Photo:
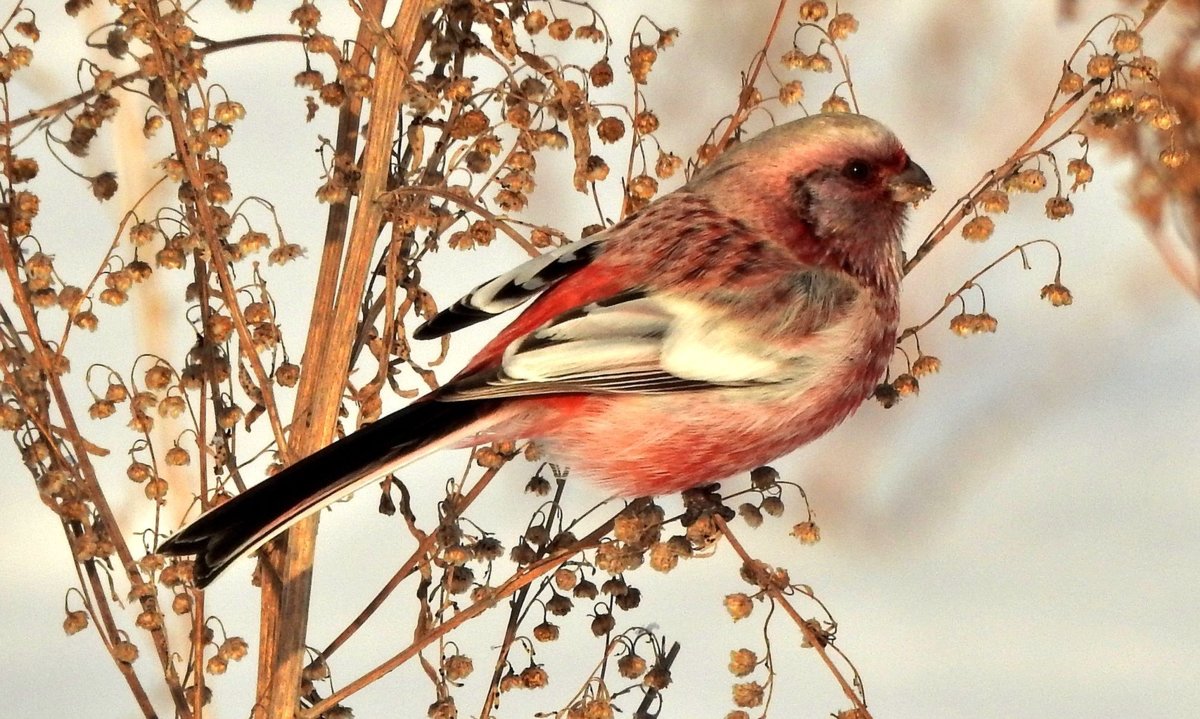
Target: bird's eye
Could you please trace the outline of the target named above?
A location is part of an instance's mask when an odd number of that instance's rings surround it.
[[[870,163],[865,160],[859,159],[852,159],[845,164],[842,173],[848,179],[857,183],[864,183],[870,180],[873,174],[873,169]]]

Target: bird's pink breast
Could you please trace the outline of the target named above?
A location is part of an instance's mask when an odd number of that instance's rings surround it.
[[[625,394],[560,395],[518,400],[524,406],[514,414],[511,429],[542,441],[552,458],[570,467],[573,471],[627,496],[668,494],[735,475],[779,457],[824,434],[849,416],[871,392],[891,354],[891,342],[879,341],[841,371],[791,396],[781,395],[778,388],[740,388],[641,395]]]

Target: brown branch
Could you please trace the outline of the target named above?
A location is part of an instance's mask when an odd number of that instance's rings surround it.
[[[419,568],[423,558],[431,552],[437,541],[438,532],[436,527],[435,530],[426,534],[412,554],[350,623],[319,655],[323,658],[328,658],[361,628],[398,586]],[[487,470],[465,496],[453,505],[453,511],[447,513],[440,523],[439,528],[453,522],[470,506],[498,472],[498,468]]]
[[[756,80],[766,59],[767,53],[780,25],[782,17],[787,5],[787,0],[780,0],[773,20],[758,56],[751,69],[750,73],[739,97],[739,102],[737,107],[720,139],[715,146],[719,152],[725,148],[733,134],[747,118],[749,110],[748,101],[752,95]]]
[[[99,91],[95,88],[91,88],[54,103],[29,112],[13,120],[0,124],[0,133],[8,135],[15,129],[32,121],[53,119],[70,109],[98,95]],[[213,42],[196,51],[204,56],[226,50],[264,43],[275,42],[305,42],[307,38],[301,35],[285,34],[266,34]],[[145,78],[141,70],[118,76],[112,83],[112,87],[122,87],[130,82]]]
[[[313,706],[303,714],[304,719],[312,719],[402,665],[431,643],[477,616],[559,566],[566,560],[582,551],[598,546],[601,539],[611,531],[613,523],[612,518],[574,544],[526,567],[492,590],[490,596],[466,607],[450,619],[434,627],[394,656]]]
[[[58,407],[65,431],[62,437],[71,444],[75,459],[72,466],[99,518],[109,530],[111,539],[122,567],[131,585],[135,588],[142,586],[144,581],[125,538],[118,530],[119,524],[107,500],[88,452],[88,446],[78,425],[56,367],[55,356],[43,337],[28,291],[19,276],[17,254],[19,250],[4,231],[0,229],[0,262],[7,277],[33,349],[31,358],[41,370],[50,389],[53,402]],[[164,677],[178,712],[185,719],[192,717],[168,651],[165,633],[161,627],[149,629],[159,661],[164,669]],[[154,608],[153,597],[138,595],[142,609]],[[52,434],[43,431],[46,441],[53,443]]]
[[[387,36],[371,33],[365,25],[360,30],[360,48],[374,45],[376,69],[370,100],[372,111],[365,139],[361,165],[362,179],[354,219],[344,251],[333,218],[327,237],[335,247],[326,246],[317,300],[314,304],[293,427],[296,456],[302,457],[329,443],[333,437],[342,400],[343,382],[329,382],[330,377],[346,378],[361,303],[378,234],[383,224],[383,209],[377,201],[387,190],[392,152],[403,90],[410,72],[408,58],[427,5],[420,0],[405,0]],[[261,661],[259,669],[259,701],[274,719],[291,719],[296,711],[304,653],[318,517],[314,515],[296,524],[264,557]],[[338,282],[336,268],[340,263],[341,271],[334,301],[332,283]],[[383,3],[377,3],[370,9],[381,16]]]

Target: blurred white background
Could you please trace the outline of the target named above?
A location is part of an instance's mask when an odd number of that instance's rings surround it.
[[[1019,199],[984,246],[950,239],[906,281],[905,323],[920,322],[972,273],[1011,245],[1043,236],[1061,245],[1074,306],[1052,309],[1037,293],[1053,276],[1053,253],[1034,250],[1032,272],[1012,260],[983,280],[999,333],[960,340],[940,321],[922,336],[924,349],[943,359],[943,372],[922,382],[922,395],[886,412],[873,402],[831,435],[775,465],[808,491],[824,534],[821,544],[804,548],[785,534],[802,513],[793,501],[786,517],[740,535],[760,558],[787,565],[794,580],[811,584],[840,622],[838,645],[857,663],[874,717],[1175,717],[1192,715],[1200,704],[1200,475],[1193,460],[1200,427],[1200,307],[1170,277],[1128,210],[1123,189],[1129,168],[1093,148],[1097,180],[1074,200],[1075,216],[1056,224],[1043,219],[1039,197]],[[847,43],[862,110],[890,125],[940,188],[910,222],[910,250],[962,192],[1002,159],[1038,124],[1062,65],[1092,21],[1123,4],[1087,3],[1078,21],[1063,21],[1053,2],[908,2],[844,2],[860,21],[860,32]],[[136,709],[92,630],[67,638],[60,629],[63,592],[75,582],[61,531],[7,442],[0,453],[11,479],[1,484],[0,694],[12,716],[133,717]],[[315,273],[323,221],[311,196],[318,182],[315,134],[331,136],[335,114],[325,109],[313,125],[303,125],[302,92],[289,87],[302,62],[297,47],[270,45],[213,56],[209,69],[250,112],[227,152],[237,193],[260,193],[278,203],[289,239],[310,249],[302,270],[274,274],[298,289]],[[739,74],[764,37],[776,3],[671,0],[645,7],[662,26],[678,26],[683,36],[656,64],[646,96],[663,121],[663,145],[685,155],[736,101]],[[724,593],[741,590],[732,553],[723,547],[717,559],[689,562],[665,578],[642,569],[629,578],[644,591],[643,607],[621,618],[656,626],[684,644],[663,717],[722,716],[729,708],[728,650],[762,642],[756,626],[730,624],[720,604]],[[323,647],[395,565],[380,558],[400,530],[374,513],[375,498],[364,496],[326,515],[318,558],[311,643]],[[104,209],[82,198],[76,212],[62,209],[80,183],[46,165],[34,186],[44,198],[37,233],[58,248],[60,260],[92,268],[109,243],[114,214],[146,187],[140,159],[98,153],[92,172],[118,166],[124,194]],[[846,706],[829,675],[792,629],[779,622],[773,633],[780,675],[772,716],[822,716]],[[54,2],[41,9],[38,59],[14,93],[14,115],[74,91],[40,68],[74,66],[79,28]],[[183,320],[155,304],[179,296],[181,277],[159,274],[160,289],[135,292],[131,310],[101,314],[140,347],[178,355],[190,338]],[[432,694],[417,672],[401,671],[350,701],[358,717],[423,716]],[[520,258],[515,248],[494,247],[480,260],[443,251],[432,267],[441,303]],[[526,217],[574,231],[596,219],[587,199],[556,190],[565,169],[546,168]],[[243,562],[209,594],[231,632],[251,636],[256,629],[256,596],[247,584],[250,562]],[[267,3],[247,17],[211,1],[196,11],[202,22],[221,17],[219,38],[285,28],[291,3]],[[396,611],[344,652],[343,661],[367,669],[411,638],[411,619]],[[214,680],[220,717],[247,715],[254,668],[250,659]],[[527,513],[534,501],[519,494],[525,477],[519,468],[489,490],[490,507]],[[133,356],[110,335],[77,339],[86,356],[126,368]],[[545,653],[557,695],[573,687],[566,646]],[[276,297],[290,317],[283,330],[299,343],[308,296]],[[635,15],[625,3],[599,3],[621,45]],[[519,716],[558,705],[532,694],[504,706],[499,716]],[[432,479],[460,473],[465,456],[455,454],[419,466]],[[352,36],[352,17],[330,2],[324,29],[339,38]],[[1148,37],[1147,52],[1159,54],[1174,28],[1163,16]],[[92,437],[120,454],[131,438],[118,422],[112,439]],[[105,484],[122,491],[124,459],[116,458]],[[458,343],[457,364],[483,339],[479,334]],[[602,497],[594,488],[574,487],[580,506]],[[576,672],[581,680],[600,650],[590,645]],[[140,667],[151,677],[153,659],[144,651]],[[82,389],[82,365],[68,379]],[[122,516],[145,508],[131,499]]]

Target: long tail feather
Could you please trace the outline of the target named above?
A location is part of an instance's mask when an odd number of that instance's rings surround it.
[[[304,458],[203,515],[159,546],[160,552],[170,555],[195,555],[194,580],[197,587],[205,587],[233,561],[255,549],[306,516],[362,486],[426,454],[484,429],[500,403],[494,400],[443,402],[428,398],[389,415]]]

